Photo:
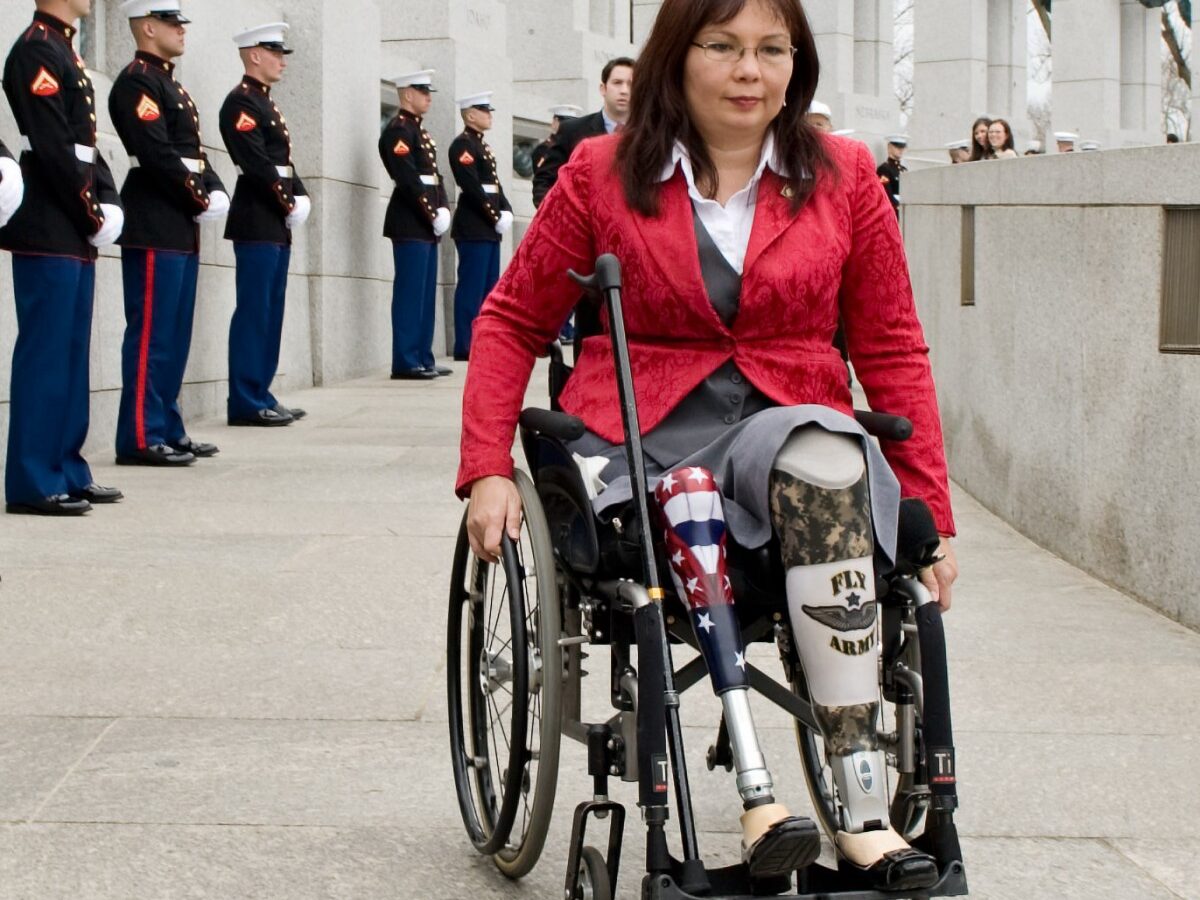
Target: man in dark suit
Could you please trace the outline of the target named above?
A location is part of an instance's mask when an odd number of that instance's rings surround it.
[[[291,140],[286,120],[270,96],[271,86],[282,79],[290,49],[284,45],[288,24],[274,23],[246,30],[234,36],[246,72],[241,81],[227,97],[218,117],[222,136],[238,175],[224,236],[233,242],[236,261],[236,309],[230,324],[228,421],[230,425],[286,426],[305,415],[304,410],[284,408],[269,390],[278,366],[293,229],[303,226],[311,211],[311,201],[293,166]]]
[[[603,102],[602,109],[592,114],[564,122],[546,154],[545,160],[535,171],[533,181],[533,198],[535,206],[539,205],[557,180],[559,170],[570,158],[576,147],[585,139],[611,133],[627,120],[629,111],[634,61],[627,57],[619,57],[606,64],[602,71],[602,81],[599,89]]]
[[[117,464],[179,467],[218,453],[216,445],[193,440],[187,435],[178,401],[190,349],[199,269],[200,223],[224,217],[231,200],[203,150],[196,104],[176,78],[173,60],[184,53],[187,18],[181,13],[179,0],[125,0],[120,10],[129,19],[137,49],[135,58],[116,78],[109,99],[110,114],[130,160],[130,170],[121,192],[128,219],[121,237],[126,323],[122,354],[122,391],[117,426]]]
[[[121,491],[96,485],[82,451],[89,425],[89,358],[97,249],[111,245],[120,234],[125,219],[112,174],[96,147],[97,120],[94,87],[72,43],[77,31],[72,22],[91,13],[91,0],[40,0],[33,20],[14,44],[4,67],[3,87],[21,136],[21,167],[27,196],[0,233],[0,246],[11,251],[18,332],[13,355],[5,484],[7,512],[46,515],[81,515],[97,504],[121,500]]]
[[[465,128],[449,147],[450,164],[459,192],[451,234],[455,241],[459,260],[455,298],[455,334],[454,359],[464,361],[468,359],[472,324],[484,299],[498,280],[501,238],[512,228],[513,216],[510,205],[499,182],[496,159],[483,134],[492,127],[494,109],[490,102],[492,91],[461,97],[457,101]]]

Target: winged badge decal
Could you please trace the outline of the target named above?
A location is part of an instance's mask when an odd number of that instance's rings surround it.
[[[843,606],[802,606],[803,611],[811,618],[829,627],[842,632],[861,631],[872,627],[876,620],[876,602],[872,601],[857,608],[847,608]]]

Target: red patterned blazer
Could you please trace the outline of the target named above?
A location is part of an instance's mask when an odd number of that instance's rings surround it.
[[[915,434],[908,442],[883,445],[904,495],[927,501],[942,534],[954,533],[937,399],[896,217],[879,183],[868,147],[859,142],[827,135],[826,144],[838,174],[822,178],[810,199],[794,214],[782,180],[768,168],[762,178],[744,269],[739,311],[731,328],[724,325],[710,303],[702,279],[686,182],[680,170],[662,186],[659,216],[650,219],[628,208],[613,162],[618,136],[595,138],[577,149],[535,218],[505,274],[488,298],[474,324],[471,359],[464,396],[458,494],[464,497],[476,478],[512,474],[511,447],[530,372],[578,297],[566,271],[591,272],[598,254],[614,253],[623,264],[624,306],[641,427],[648,433],[707,376],[731,358],[754,386],[780,405],[820,404],[851,414],[852,404],[845,367],[832,341],[841,313],[850,357],[872,408],[912,419]],[[623,439],[613,358],[608,336],[591,337],[561,398],[562,406],[604,439],[618,444]]]

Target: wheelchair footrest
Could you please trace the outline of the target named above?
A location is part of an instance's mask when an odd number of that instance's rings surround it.
[[[708,871],[712,891],[702,898],[684,891],[672,876],[666,874],[648,875],[643,879],[642,900],[760,900],[764,897],[772,897],[776,900],[896,900],[901,897],[916,900],[939,897],[967,896],[967,884],[963,862],[955,861],[946,866],[938,883],[924,891],[884,892],[849,883],[844,874],[815,863],[802,872],[800,892],[769,893],[760,886],[757,892],[750,883],[746,867],[738,865]]]

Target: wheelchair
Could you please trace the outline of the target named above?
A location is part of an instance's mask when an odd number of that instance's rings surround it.
[[[939,537],[921,501],[903,501],[897,566],[879,577],[882,660],[880,690],[891,728],[879,732],[888,760],[891,824],[905,839],[937,859],[941,880],[922,891],[893,893],[874,890],[855,869],[812,864],[789,877],[753,882],[745,864],[708,869],[699,853],[679,717],[679,694],[707,678],[701,655],[675,670],[671,646],[699,647],[684,602],[672,588],[662,549],[654,546],[620,302],[620,263],[604,255],[588,279],[571,274],[583,288],[607,301],[635,499],[609,522],[594,516],[581,474],[564,443],[583,434],[583,422],[558,410],[556,399],[569,373],[556,344],[550,348],[551,409],[525,409],[520,416],[520,440],[530,474],[514,473],[524,512],[519,540],[503,539],[501,560],[493,566],[476,558],[469,549],[464,515],[452,566],[447,637],[447,680],[451,761],[461,815],[472,845],[510,879],[528,874],[542,854],[554,809],[562,737],[584,744],[594,794],[575,808],[563,896],[568,900],[609,900],[616,895],[626,808],[609,797],[609,778],[635,783],[646,832],[646,867],[640,883],[642,900],[747,900],[755,896],[872,900],[899,897],[964,896],[968,885],[953,815],[957,802],[944,635],[940,613],[916,573],[930,562]],[[774,545],[752,551],[729,544],[729,562],[743,640],[774,643],[783,667],[783,684],[748,662],[750,688],[792,716],[801,765],[819,824],[831,841],[840,824],[836,788],[786,615],[783,566]],[[581,712],[581,681],[586,649],[608,646],[612,714],[605,722],[584,722]],[[874,413],[857,413],[864,429],[884,439],[903,440],[912,432],[906,420]],[[722,715],[706,765],[734,768],[728,732]],[[681,852],[671,852],[666,831],[673,789]],[[603,849],[587,844],[588,824],[598,820],[609,826]]]

